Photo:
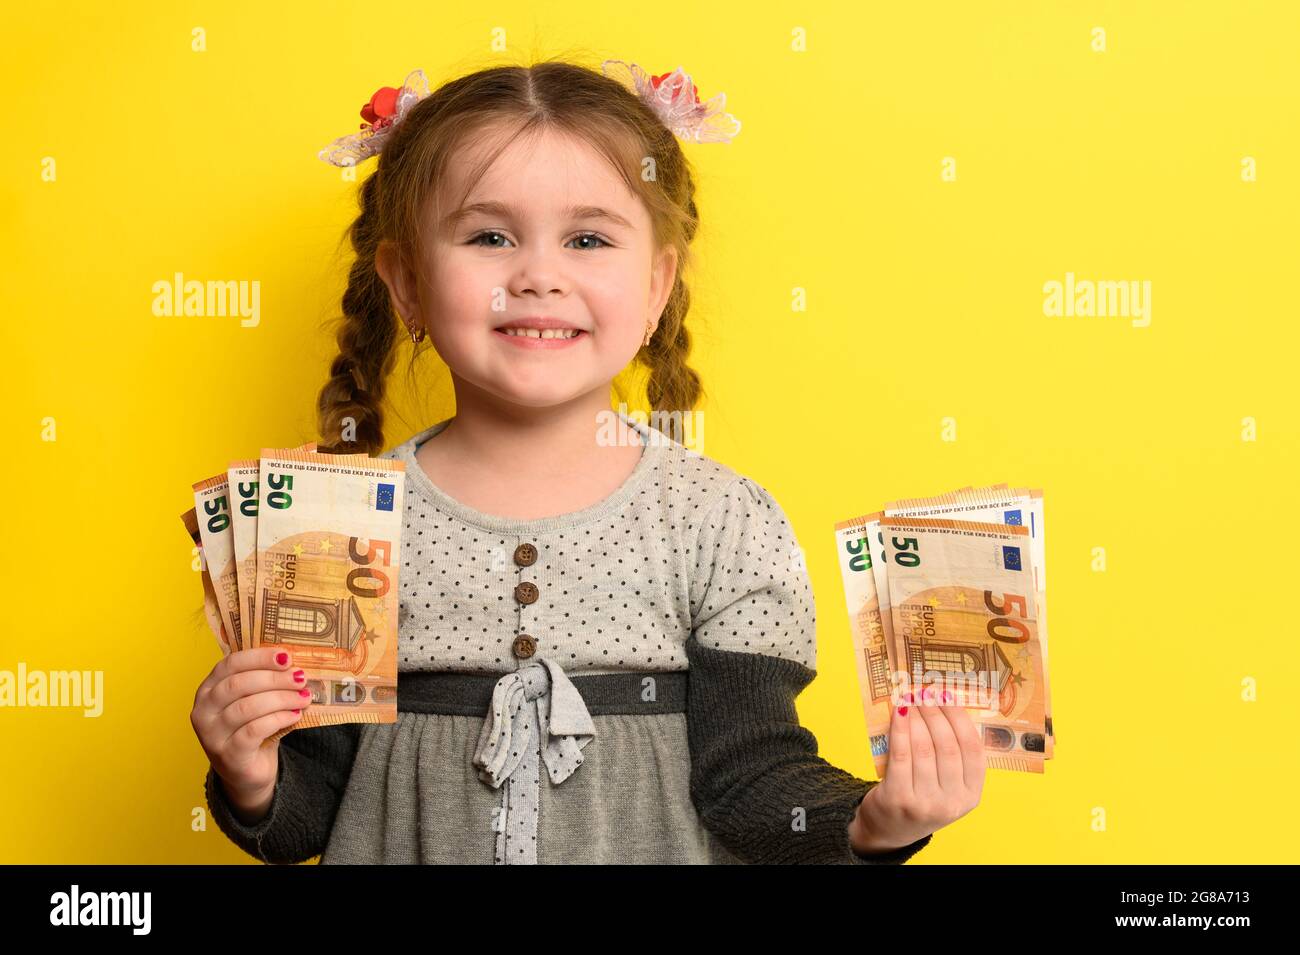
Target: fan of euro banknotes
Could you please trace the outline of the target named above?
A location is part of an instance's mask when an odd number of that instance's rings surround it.
[[[294,448],[262,448],[260,458],[233,461],[227,470],[192,485],[195,505],[180,516],[200,554],[205,614],[224,654],[273,644],[289,650],[294,666],[305,670],[312,701],[300,720],[269,737],[274,741],[295,729],[341,723],[396,723],[399,580],[405,463],[361,455],[319,454],[312,443]]]
[[[988,767],[1040,773],[1053,754],[1054,738],[1048,677],[1043,494],[1040,489],[1009,488],[1005,484],[976,489],[967,487],[941,496],[893,501],[879,511],[835,524],[836,540],[872,754],[878,778],[885,778],[891,710],[907,691],[917,694],[928,687],[952,692],[954,704],[965,707],[982,735]]]

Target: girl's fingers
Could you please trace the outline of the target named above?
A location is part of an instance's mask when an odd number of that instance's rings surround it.
[[[200,687],[200,693],[206,687],[210,690],[233,674],[254,669],[264,669],[281,671],[293,669],[291,655],[288,651],[276,646],[268,646],[232,652],[221,660],[213,669],[209,676]]]
[[[957,705],[945,705],[940,708],[948,720],[962,752],[964,779],[966,787],[977,794],[981,792],[986,773],[986,755],[980,731],[965,708]]]
[[[924,708],[920,700],[920,687],[915,687],[911,692],[915,702],[909,705],[909,712],[906,719],[910,724],[910,744],[914,795],[919,798],[936,797],[940,792],[934,745],[926,719],[917,709]]]
[[[902,802],[909,802],[913,791],[909,721],[914,719],[914,708],[904,701],[897,706],[891,707],[891,716],[889,730],[889,749],[884,781]]]
[[[943,690],[939,687],[927,686],[922,692],[921,714],[932,740],[939,788],[948,793],[959,792],[965,788],[963,757],[950,721],[941,711],[938,694]]]
[[[295,690],[275,690],[242,697],[234,701],[222,711],[220,719],[226,731],[227,743],[238,738],[242,729],[248,724],[278,711],[286,712],[295,709],[304,709],[311,701],[309,696],[305,697]]]
[[[244,724],[231,738],[231,743],[245,749],[257,749],[272,734],[285,726],[293,724],[302,718],[302,711],[295,713],[290,710],[278,710]]]
[[[273,690],[299,689],[305,686],[305,672],[301,670],[259,669],[251,669],[233,673],[217,684],[212,690],[208,698],[208,705],[214,711],[219,712],[240,698]],[[302,674],[301,679],[295,679],[294,674]]]

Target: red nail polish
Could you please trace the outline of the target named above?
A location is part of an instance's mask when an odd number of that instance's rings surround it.
[[[908,706],[902,706],[898,708],[898,714],[901,716],[906,716],[908,711]]]
[[[280,651],[282,652],[276,654],[275,660],[277,664],[282,666],[288,663],[288,656],[287,652]]]
[[[300,709],[294,709],[292,712],[296,715],[300,715],[301,711]]]
[[[308,688],[304,688],[299,690],[299,695],[305,698],[309,698],[311,696],[311,692]]]
[[[305,679],[305,672],[300,669],[293,672],[293,679],[297,682],[303,682]]]

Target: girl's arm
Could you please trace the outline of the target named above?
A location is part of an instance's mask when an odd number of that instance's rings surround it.
[[[703,824],[742,861],[756,863],[902,864],[930,842],[932,833],[898,849],[860,856],[850,845],[849,827],[865,794],[880,783],[860,779],[819,757],[816,736],[800,725],[794,700],[815,676],[815,609],[801,551],[782,509],[763,487],[744,477],[730,485],[706,510],[699,524],[692,589],[693,632],[688,642],[688,738],[691,756],[690,792]]]
[[[279,740],[277,781],[268,813],[256,824],[249,825],[238,819],[215,771],[210,768],[205,781],[206,798],[213,819],[230,840],[251,855],[269,864],[294,864],[324,853],[352,768],[360,736],[361,724],[341,724],[295,730]]]
[[[754,863],[795,863],[902,864],[931,841],[931,834],[896,850],[865,856],[855,853],[849,842],[849,827],[864,796],[878,782],[862,780],[818,757],[816,736],[800,725],[794,700],[816,673],[798,663],[760,653],[705,648],[694,635],[688,641],[688,733],[691,756],[690,792],[704,825],[742,861]]]

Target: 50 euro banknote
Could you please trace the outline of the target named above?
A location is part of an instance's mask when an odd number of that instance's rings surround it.
[[[203,548],[196,508],[192,507],[181,514],[181,519],[193,543],[193,553],[198,562],[197,566],[200,573],[203,592],[203,613],[210,628],[216,637],[224,655],[228,655],[231,651],[230,639],[224,628],[218,604],[219,603],[207,564],[206,556]]]
[[[1045,737],[1045,757],[1052,758],[1055,738],[1051,707],[1049,653],[1046,590],[1044,500],[1042,489],[1014,488],[1001,484],[979,489],[967,488],[953,493],[932,498],[909,499],[887,503],[883,512],[885,516],[902,516],[948,518],[1026,527],[1029,540],[1029,558],[1033,575],[1039,643],[1042,659]]]
[[[950,690],[980,728],[990,767],[1042,773],[1044,760],[1051,757],[1046,706],[1046,659],[1038,628],[1039,573],[1035,574],[1031,532],[1023,525],[888,514],[941,502],[977,506],[985,496],[1007,490],[1002,486],[980,489],[964,488],[938,498],[893,503],[890,508],[836,524],[837,545],[873,762],[879,779],[884,777],[887,764],[890,711],[906,692],[932,687]]]
[[[403,462],[357,455],[330,455],[301,450],[264,448],[259,459],[256,572],[252,623],[248,630],[252,647],[280,645],[289,651],[294,665],[305,670],[312,699],[302,719],[272,736],[273,740],[294,729],[338,723],[396,723],[398,627],[405,467]]]

